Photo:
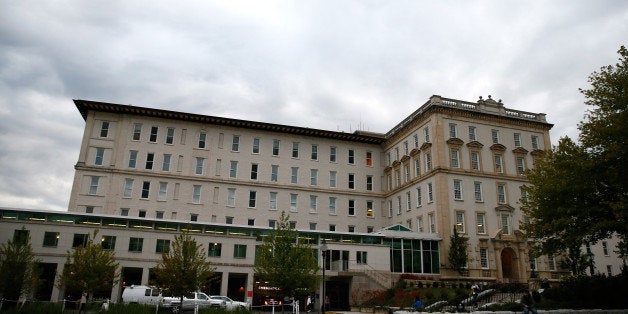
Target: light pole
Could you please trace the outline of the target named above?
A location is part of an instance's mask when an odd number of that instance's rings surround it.
[[[325,313],[325,296],[326,298],[325,291],[325,275],[326,261],[327,249],[328,251],[327,245],[325,240],[323,239],[320,247],[322,254],[322,263],[323,267],[322,272],[322,287],[321,310],[323,314]]]

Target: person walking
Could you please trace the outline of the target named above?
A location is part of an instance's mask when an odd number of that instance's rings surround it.
[[[81,297],[79,303],[79,314],[82,313],[86,313],[86,297],[87,297],[86,293],[83,292],[81,295]]]
[[[477,307],[477,301],[480,288],[479,287],[477,283],[474,283],[471,288],[472,296],[472,305],[475,307]]]
[[[311,310],[312,302],[311,297],[309,294],[306,301],[306,311],[309,313]]]
[[[525,292],[521,299],[521,303],[523,306],[523,313],[526,314],[538,314],[537,310],[535,306],[536,301],[533,295],[533,291],[531,288],[530,290]]]

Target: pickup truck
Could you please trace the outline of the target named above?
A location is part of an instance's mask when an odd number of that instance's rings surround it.
[[[171,309],[173,313],[177,313],[181,310],[185,310],[194,309],[198,304],[198,308],[219,307],[225,306],[222,300],[213,300],[206,294],[202,292],[193,292],[185,294],[183,300],[183,304],[181,307],[181,301],[180,297],[170,296],[172,297],[163,297],[163,307]]]

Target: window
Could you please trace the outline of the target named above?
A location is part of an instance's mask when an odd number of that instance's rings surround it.
[[[146,211],[144,210],[139,210],[138,215],[138,217],[143,218],[147,217],[146,216]]]
[[[386,161],[388,166],[391,166],[392,162],[391,157],[391,155],[390,152],[386,153]]]
[[[457,179],[453,180],[453,187],[454,199],[457,200],[462,200],[462,181],[460,180]]]
[[[406,227],[411,230],[413,229],[412,220],[413,219],[407,219],[406,222]]]
[[[278,180],[278,170],[279,166],[277,165],[271,165],[271,179],[269,179],[273,182],[277,182]]]
[[[335,163],[336,161],[336,149],[337,151],[336,147],[332,146],[330,148],[330,154],[329,158],[330,157],[329,161]]]
[[[249,194],[249,202],[248,207],[251,208],[255,208],[256,206],[256,191],[250,191]]]
[[[275,228],[276,226],[276,220],[272,219],[268,220],[268,226],[271,228]]]
[[[336,182],[337,172],[335,171],[330,171],[330,187],[336,187]]]
[[[411,193],[412,192],[408,191],[406,193],[406,210],[409,211],[411,210]]]
[[[424,130],[424,136],[425,142],[430,142],[430,132],[429,127],[425,127]]]
[[[159,184],[159,188],[157,200],[160,201],[166,201],[167,195],[167,191],[168,183],[166,182],[160,182]],[[199,192],[199,198],[200,196],[200,190]]]
[[[538,140],[538,136],[532,135],[531,138],[532,148],[536,150],[537,149],[539,149]]]
[[[175,130],[174,128],[167,128],[167,132],[165,142],[165,144],[173,144],[174,140],[174,136]]]
[[[449,123],[449,134],[450,138],[456,138],[457,136],[457,125],[454,123]]]
[[[145,165],[145,169],[149,170],[152,169],[153,169],[154,157],[154,153],[147,153],[146,161]]]
[[[334,224],[330,224],[329,227],[329,231],[336,231],[336,225]]]
[[[424,232],[423,219],[422,215],[421,217],[420,215],[417,219],[417,231],[420,232]]]
[[[515,147],[521,147],[521,134],[519,133],[515,133],[513,134],[514,138],[514,143]]]
[[[156,244],[156,253],[168,253],[169,251],[170,244],[170,240],[166,239],[157,239]]]
[[[280,141],[275,139],[274,141],[273,139],[272,150],[272,155],[275,156],[279,156],[280,142]]]
[[[116,236],[110,236],[104,235],[103,237],[102,235],[101,242],[102,248],[108,250],[115,250]]]
[[[121,208],[120,211],[120,216],[128,216],[129,214],[129,209],[127,208]]]
[[[366,166],[370,166],[369,167],[373,165],[372,156],[372,152],[368,151],[370,152],[366,152]]]
[[[348,152],[348,164],[354,164],[355,162],[355,151],[353,149],[349,149]]]
[[[57,247],[60,235],[59,232],[45,232],[43,242],[43,246],[46,247]]]
[[[406,183],[410,181],[410,168],[408,164],[407,163],[403,165],[404,175],[404,183]]]
[[[156,219],[163,219],[164,217],[164,212],[162,211],[156,211],[155,216]]]
[[[503,173],[503,171],[502,156],[499,154],[494,154],[494,158],[495,172],[499,173]]]
[[[416,197],[417,203],[417,207],[423,206],[422,205],[422,192],[421,187],[417,187],[416,189],[417,193],[417,199]]]
[[[474,181],[474,197],[476,202],[483,202],[483,195],[482,186],[482,182],[476,181]]]
[[[251,164],[251,168],[250,177],[251,180],[257,180],[258,176],[258,164]]]
[[[499,131],[495,129],[492,129],[491,132],[492,141],[494,144],[498,144],[499,142]]]
[[[490,268],[489,267],[488,262],[488,249],[486,248],[480,248],[480,262],[481,268],[486,269]]]
[[[309,230],[316,230],[317,226],[317,223],[313,222],[310,222],[309,225]]]
[[[401,196],[397,196],[397,215],[400,215],[402,211],[402,203]]]
[[[270,192],[269,195],[269,209],[274,210],[278,209],[277,208],[277,192]]]
[[[225,219],[225,223],[228,224],[233,224],[234,217],[230,216],[226,216]]]
[[[367,217],[373,217],[373,202],[371,201],[367,201],[366,203],[366,207],[367,211],[366,210]]]
[[[79,247],[86,247],[87,243],[88,243],[89,235],[87,234],[74,234],[73,239],[72,247],[74,248]]]
[[[336,198],[334,197],[330,197],[329,200],[329,213],[333,215],[337,214],[336,213]]]
[[[150,181],[143,181],[142,188],[141,198],[143,199],[147,199],[149,198],[150,188]]]
[[[502,213],[500,216],[501,225],[502,233],[506,235],[509,235],[510,233],[510,218],[509,214],[505,213]]]
[[[86,206],[85,211],[87,213],[93,213],[94,211],[94,207],[92,206]]]
[[[476,127],[474,126],[469,126],[468,129],[469,137],[469,141],[475,141],[476,139]]]
[[[232,178],[236,178],[237,176],[237,170],[238,162],[236,161],[230,161],[230,172],[229,177]]]
[[[193,190],[192,203],[196,204],[200,204],[201,194],[201,185],[193,185]]]
[[[425,156],[425,166],[426,172],[427,172],[431,171],[432,167],[431,160],[431,153],[426,153]]]
[[[292,149],[292,158],[299,158],[299,143],[297,142],[293,142]]]
[[[315,195],[310,195],[310,212],[312,213],[316,213],[317,211],[317,196]]]
[[[436,233],[436,227],[435,223],[434,214],[433,213],[429,213],[428,216],[429,232],[432,233]]]
[[[259,154],[260,152],[260,139],[258,138],[253,138],[252,149],[252,153],[255,154]]]
[[[222,244],[220,243],[209,243],[208,246],[208,256],[211,257],[220,257],[221,255]]]
[[[246,258],[246,252],[247,246],[245,245],[239,244],[235,244],[234,247],[234,256],[232,257],[242,259]]]
[[[460,211],[456,211],[455,215],[456,221],[456,230],[460,233],[465,233],[464,214],[464,212]]]
[[[434,201],[433,194],[433,185],[430,181],[428,184],[428,203],[432,203]]]
[[[529,259],[530,269],[533,273],[534,272],[536,271],[537,267],[536,259],[535,258],[531,258]]]
[[[204,158],[196,157],[196,163],[195,174],[200,175],[202,175],[203,174]]]
[[[199,133],[198,142],[198,146],[196,146],[200,149],[204,149],[206,146],[207,133],[203,132],[201,132]]]
[[[523,156],[517,156],[516,158],[517,170],[517,174],[521,175],[524,174],[525,168],[525,160]]]
[[[351,199],[349,200],[348,201],[348,215],[351,216],[355,216],[355,200]]]
[[[290,211],[296,212],[298,208],[297,207],[298,194],[290,194]]]
[[[373,177],[371,175],[367,175],[366,178],[366,190],[371,191],[373,190]]]
[[[501,183],[497,185],[497,189],[498,203],[501,204],[505,204],[507,203],[506,194],[506,188],[505,184],[501,184]]]
[[[227,206],[234,207],[235,205],[236,190],[232,188],[229,188],[227,191]]]
[[[473,170],[480,170],[479,153],[476,151],[472,151],[471,154],[471,166]]]
[[[602,243],[603,253],[605,256],[609,256],[608,247],[608,245],[606,241],[603,241]]]
[[[454,168],[460,168],[459,157],[459,150],[457,149],[452,149],[450,150],[451,156],[451,167]]]
[[[476,220],[477,230],[476,230],[478,234],[486,234],[485,213],[476,213]]]
[[[168,171],[170,170],[171,158],[171,154],[164,154],[163,157],[162,171]]]
[[[318,175],[318,170],[316,169],[311,169],[310,178],[310,185],[315,186],[317,185]]]
[[[123,196],[125,198],[131,198],[132,196],[132,192],[134,179],[128,178],[126,178],[124,187]]]
[[[291,183],[296,184],[298,183],[298,167],[291,167]]]
[[[134,127],[132,138],[133,141],[139,141],[141,137],[141,131],[142,125],[138,123],[136,123],[135,122]]]
[[[392,217],[393,213],[393,205],[392,200],[389,200],[388,203],[388,216],[391,217]]]
[[[418,177],[421,175],[421,165],[419,156],[417,154],[417,156],[414,160],[414,168],[415,176]]]
[[[367,264],[367,252],[365,251],[357,251],[356,254],[356,260],[357,264]]]
[[[90,184],[88,194],[91,195],[97,195],[99,182],[99,177],[95,176],[92,176],[90,180]]]
[[[525,186],[520,186],[520,190],[521,200],[525,202],[528,201],[528,194],[526,190],[525,191]]]
[[[314,144],[312,144],[311,147],[311,159],[314,160],[318,160],[318,145]]]
[[[143,244],[143,238],[139,238],[131,237],[129,241],[128,251],[133,252],[142,252]]]
[[[103,163],[104,152],[104,148],[96,148],[96,154],[94,164],[97,165],[102,165]]]
[[[390,191],[391,191],[393,187],[392,186],[392,177],[389,173],[386,178],[387,178],[387,190]]]
[[[153,142],[153,143],[157,142],[158,131],[158,127],[156,126],[152,126],[149,138],[149,142]]]
[[[556,264],[555,259],[553,255],[548,255],[548,267],[550,271],[555,271],[556,269]]]
[[[101,125],[100,136],[101,137],[105,138],[108,136],[109,126],[110,123],[107,121],[102,121]]]
[[[354,189],[355,187],[355,175],[351,173],[349,174],[348,175],[348,188],[350,189]]]
[[[400,160],[400,155],[399,148],[397,147],[395,147],[395,158],[396,160]]]
[[[234,152],[238,152],[239,151],[239,147],[240,137],[236,135],[234,135],[232,139],[232,146],[231,150]]]
[[[131,150],[129,154],[129,160],[128,167],[130,168],[134,168],[136,167],[138,151],[132,150]]]

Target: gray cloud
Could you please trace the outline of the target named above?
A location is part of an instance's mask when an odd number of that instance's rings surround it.
[[[24,1],[3,3],[0,12],[0,148],[0,206],[66,210],[84,122],[70,100],[77,98],[145,106],[212,115],[333,130],[352,131],[359,127],[384,133],[435,94],[472,101],[481,95],[502,99],[509,108],[547,113],[550,122],[556,124],[550,134],[554,143],[562,136],[577,137],[577,125],[586,110],[578,87],[587,87],[587,75],[605,65],[617,62],[617,50],[628,32],[628,2],[618,0],[596,1],[327,1],[180,1],[175,4],[164,1],[114,1],[100,2],[64,1],[46,2]]]

